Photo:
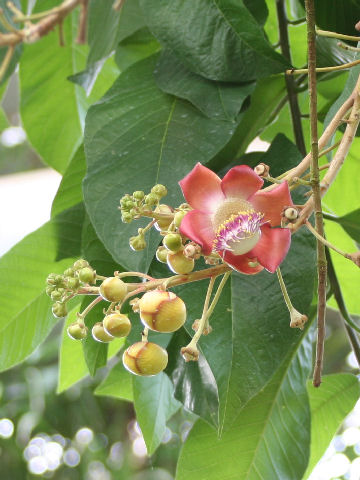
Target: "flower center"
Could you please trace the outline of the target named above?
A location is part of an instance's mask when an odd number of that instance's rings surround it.
[[[264,213],[256,212],[248,202],[241,201],[247,208],[236,213],[232,213],[228,218],[219,225],[216,226],[216,236],[214,240],[213,247],[215,251],[221,251],[228,250],[237,255],[241,255],[247,253],[256,245],[260,238],[261,234],[261,230],[260,229],[264,215]],[[223,212],[216,212],[213,221],[217,220]],[[225,205],[227,211],[229,211],[229,207],[233,207],[235,202],[228,202],[233,205]]]

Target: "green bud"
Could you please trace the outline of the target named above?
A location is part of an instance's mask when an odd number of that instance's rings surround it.
[[[67,277],[65,281],[67,288],[71,290],[77,290],[79,286],[79,279],[74,277]]]
[[[83,259],[79,259],[81,260],[77,260],[73,265],[73,269],[78,271],[79,270],[81,269],[89,266],[89,262]]]
[[[136,206],[135,202],[131,200],[127,200],[125,204],[123,205],[123,209],[126,210],[130,210],[134,207]]]
[[[136,251],[140,251],[145,249],[147,245],[146,242],[146,241],[143,235],[140,235],[136,236],[130,237],[129,242],[129,244],[132,250]]]
[[[174,217],[174,224],[176,227],[180,227],[182,219],[183,219],[187,212],[183,211],[177,211]]]
[[[96,272],[90,267],[86,267],[82,269],[81,269],[78,274],[79,278],[80,281],[84,283],[95,283],[96,277]]]
[[[133,197],[137,200],[141,200],[143,199],[145,195],[143,191],[136,191],[133,193]]]
[[[131,200],[131,196],[128,194],[124,195],[120,200],[120,205],[123,206],[125,205],[128,200]]]
[[[56,275],[55,280],[57,286],[61,286],[61,287],[65,286],[65,283],[64,276],[59,274],[60,275]]]
[[[58,318],[62,318],[66,316],[68,312],[67,311],[66,305],[63,303],[58,301],[54,303],[52,307],[52,312],[54,316]]]
[[[74,277],[75,273],[75,270],[71,267],[67,269],[64,272],[64,276],[67,277]]]
[[[92,329],[92,335],[94,339],[95,340],[102,343],[107,343],[115,339],[114,338],[114,337],[105,331],[102,322],[96,322]]]
[[[182,240],[181,235],[173,233],[170,233],[165,236],[163,240],[163,245],[169,250],[176,253],[178,251],[182,248]]]
[[[52,301],[57,301],[61,300],[61,299],[63,295],[63,293],[58,290],[54,290],[51,294],[50,296]]]
[[[131,223],[133,219],[133,215],[129,214],[131,213],[126,212],[122,212],[122,221],[125,223]]]
[[[67,333],[70,338],[74,340],[81,340],[85,338],[87,336],[88,330],[84,323],[80,323],[76,322],[70,325],[67,329]]]
[[[48,285],[56,285],[56,280],[57,274],[53,273],[50,273],[47,278],[46,281]]]
[[[159,262],[167,264],[167,258],[168,252],[169,252],[167,248],[163,246],[159,246],[156,252],[156,257]]]
[[[168,192],[166,187],[164,185],[158,184],[153,187],[152,186],[151,193],[158,195],[161,198],[167,195]]]
[[[56,289],[56,286],[52,285],[48,285],[46,288],[46,294],[50,297],[52,292]]]
[[[156,205],[159,201],[161,197],[160,197],[154,193],[149,193],[151,194],[146,195],[145,199],[145,203],[150,206]]]
[[[61,295],[65,294],[66,290],[65,288],[59,287],[58,286],[57,291],[58,291],[62,294]]]

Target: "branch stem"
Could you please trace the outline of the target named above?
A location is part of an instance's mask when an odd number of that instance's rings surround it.
[[[340,65],[329,67],[323,67],[315,68],[315,73],[329,72],[338,71],[346,69],[351,68],[359,64],[360,64],[360,59],[358,59],[358,60]],[[288,75],[295,75],[307,73],[310,71],[310,67],[309,69],[290,69],[285,72]]]
[[[317,29],[316,32],[317,35],[322,36],[333,38],[336,38],[341,40],[345,40],[359,42],[360,40],[360,36],[351,36],[330,31],[320,30],[322,29]]]

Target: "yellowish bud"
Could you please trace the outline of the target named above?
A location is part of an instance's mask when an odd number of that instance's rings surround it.
[[[123,363],[125,368],[132,373],[141,376],[152,376],[158,374],[166,368],[168,360],[168,355],[165,349],[154,343],[144,341],[146,342],[138,342],[130,346],[123,354]]]
[[[162,332],[172,332],[178,330],[185,323],[186,317],[186,307],[184,302],[172,292],[156,290],[154,290],[144,294],[139,302],[140,316],[142,323],[151,330]]]
[[[127,293],[127,284],[120,279],[116,277],[109,277],[104,280],[100,287],[100,294],[102,298],[110,302],[118,302],[122,301],[125,297]]]
[[[194,268],[195,264],[194,259],[186,257],[183,253],[183,249],[182,249],[175,253],[169,252],[167,259],[167,263],[169,267],[174,273],[179,274],[186,274],[191,272]]]
[[[112,314],[106,315],[103,321],[103,325],[106,332],[110,335],[117,338],[126,337],[130,333],[131,329],[131,323],[127,315],[122,314],[118,313],[114,313]]]

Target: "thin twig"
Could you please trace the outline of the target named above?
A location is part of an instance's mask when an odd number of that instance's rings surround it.
[[[342,256],[347,259],[352,260],[351,255],[337,248],[337,247],[327,240],[317,232],[308,220],[306,220],[305,224],[306,226],[313,235],[326,246],[330,248]],[[324,218],[324,213],[323,216]]]
[[[82,0],[79,20],[78,33],[76,41],[76,43],[80,44],[84,44],[86,43],[87,31],[87,27],[88,5],[88,0]]]
[[[360,48],[351,46],[339,41],[336,45],[345,50],[351,51],[360,52]],[[359,40],[360,42],[360,38],[359,36]]]
[[[323,36],[327,37],[334,38],[351,41],[356,41],[356,42],[360,41],[360,36],[352,36],[341,34],[334,32],[317,29],[315,33],[319,36]]]
[[[13,56],[15,49],[15,47],[13,46],[9,46],[7,51],[1,64],[0,69],[0,81],[2,80],[5,74]]]
[[[360,64],[360,59],[347,63],[341,65],[328,67],[323,67],[315,68],[315,73],[329,72],[338,71],[346,69],[351,68],[359,64]],[[285,72],[288,75],[295,75],[307,73],[309,72],[309,69],[290,69]]]

